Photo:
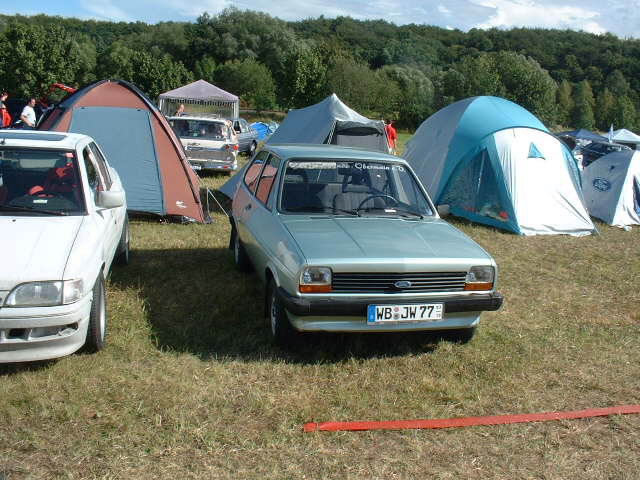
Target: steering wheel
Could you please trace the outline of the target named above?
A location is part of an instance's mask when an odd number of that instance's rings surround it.
[[[365,203],[373,199],[378,198],[387,198],[392,200],[394,205],[398,205],[399,203],[393,196],[386,194],[375,194],[369,196],[362,200],[356,209],[356,210],[360,210]]]

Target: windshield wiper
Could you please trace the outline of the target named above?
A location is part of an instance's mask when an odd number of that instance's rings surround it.
[[[68,213],[61,211],[42,209],[26,206],[4,205],[0,205],[0,211],[19,211],[26,212],[41,213],[49,215],[66,216],[68,215]]]
[[[299,207],[294,207],[286,208],[286,211],[295,212],[308,212],[312,213],[319,212],[325,213],[329,212],[335,214],[338,212],[356,216],[361,216],[357,210],[349,210],[324,206],[301,206]]]

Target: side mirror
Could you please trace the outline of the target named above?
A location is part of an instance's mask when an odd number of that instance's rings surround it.
[[[449,215],[450,213],[450,205],[446,204],[440,204],[442,205],[437,205],[437,211],[439,215],[439,216],[444,217]]]
[[[108,209],[120,207],[125,204],[125,192],[122,190],[112,190],[110,191],[99,191],[97,197],[96,201],[96,205],[99,207]]]

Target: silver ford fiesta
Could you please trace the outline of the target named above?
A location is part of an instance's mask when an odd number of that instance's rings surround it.
[[[232,205],[230,248],[234,251],[235,264],[242,271],[254,270],[266,285],[266,311],[274,341],[286,347],[300,331],[349,332],[446,331],[451,337],[464,342],[472,339],[482,311],[498,310],[504,298],[496,291],[497,267],[493,258],[470,238],[440,218],[426,192],[406,162],[396,156],[328,145],[267,145],[239,172]]]

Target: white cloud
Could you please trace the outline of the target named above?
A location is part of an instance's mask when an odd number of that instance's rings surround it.
[[[137,20],[123,9],[113,4],[118,2],[116,0],[109,0],[82,0],[81,6],[97,19],[104,20],[129,22]]]
[[[482,0],[472,0],[473,3],[491,8],[493,12],[488,19],[480,22],[475,26],[479,28],[489,28],[534,27],[584,30],[593,33],[603,33],[607,30],[599,24],[597,20],[601,15],[598,11],[577,6],[550,5],[528,0],[493,0],[489,2]]]
[[[451,13],[451,12],[446,6],[442,5],[438,5],[438,12],[439,12],[445,15],[450,15]]]

